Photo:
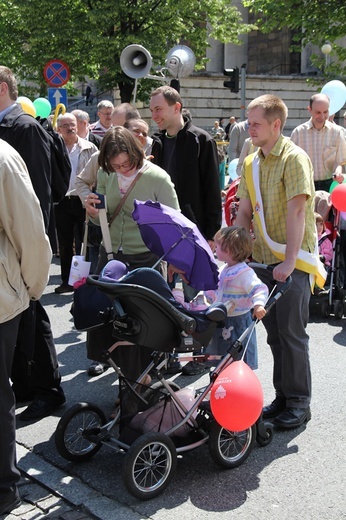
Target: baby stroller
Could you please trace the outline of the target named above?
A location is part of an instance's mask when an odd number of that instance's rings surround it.
[[[190,390],[180,388],[172,381],[165,379],[164,375],[169,353],[178,353],[181,361],[212,359],[206,354],[192,355],[207,346],[218,323],[226,318],[226,308],[222,305],[211,306],[205,313],[209,323],[203,332],[196,332],[196,320],[180,311],[160,295],[148,288],[139,285],[116,282],[112,283],[100,281],[99,277],[92,275],[86,282],[104,291],[113,302],[112,311],[113,336],[117,341],[104,354],[104,358],[116,371],[119,377],[120,403],[115,418],[107,421],[104,413],[98,406],[88,403],[79,403],[68,410],[60,420],[55,433],[55,441],[58,452],[67,460],[75,462],[89,460],[104,444],[124,454],[122,473],[124,484],[131,495],[142,500],[148,500],[160,494],[171,482],[177,467],[177,455],[207,443],[210,454],[215,463],[224,468],[234,468],[242,464],[250,454],[256,440],[261,447],[271,443],[273,433],[272,424],[263,421],[262,414],[254,425],[243,431],[229,431],[218,424],[213,417],[208,397],[215,381],[224,368],[242,357],[244,341],[256,325],[255,321],[230,348],[228,354],[222,358],[215,356],[216,367],[211,369],[209,383],[191,394]],[[112,353],[120,345],[140,345],[152,349],[152,361],[136,381],[129,381],[112,359]],[[289,287],[288,279],[269,300],[266,307],[268,311]],[[149,372],[157,378],[157,382],[149,387],[140,383]]]
[[[238,177],[232,181],[227,191],[226,197],[224,205],[224,215],[227,226],[232,226],[236,218],[239,204],[239,200],[237,197],[237,192],[240,181],[240,177]]]
[[[325,225],[329,235],[326,239],[332,241],[333,251],[333,255],[330,267],[328,269],[328,274],[325,286],[323,290],[316,288],[310,299],[310,312],[319,314],[323,318],[329,318],[332,314],[337,319],[342,319],[345,309],[345,291],[343,287],[343,281],[340,276],[341,264],[341,258],[340,219],[340,212],[331,206],[331,202],[327,207],[326,202],[327,195],[329,200],[329,194],[321,191],[317,191],[315,201],[315,210],[322,215],[325,220]]]

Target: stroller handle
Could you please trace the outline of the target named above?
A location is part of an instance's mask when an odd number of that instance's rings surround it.
[[[276,303],[289,289],[292,283],[292,277],[288,276],[284,282],[277,282],[272,278],[273,285],[276,284],[276,292],[268,300],[265,307],[267,314]],[[256,271],[257,269],[261,270],[265,270],[272,274],[274,269],[274,266],[258,263],[252,262],[248,265]]]

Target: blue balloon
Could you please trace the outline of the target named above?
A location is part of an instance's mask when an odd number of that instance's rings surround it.
[[[330,101],[329,115],[331,116],[341,110],[346,102],[346,87],[344,83],[338,80],[333,80],[329,82],[322,88],[321,93],[325,94],[329,97]]]

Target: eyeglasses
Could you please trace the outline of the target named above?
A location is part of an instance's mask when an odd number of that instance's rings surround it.
[[[129,160],[128,160],[121,164],[115,164],[111,162],[110,163],[110,164],[114,171],[120,170],[120,169],[124,168],[126,169],[131,167],[132,165],[131,161]]]
[[[111,117],[112,113],[112,111],[110,111],[104,112],[100,111],[97,113],[105,116],[110,117]]]
[[[58,127],[66,129],[71,128],[75,128],[77,126],[76,123],[71,123],[69,124],[65,123],[67,124],[63,124]]]

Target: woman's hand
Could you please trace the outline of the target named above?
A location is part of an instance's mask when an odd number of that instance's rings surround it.
[[[87,196],[87,197],[84,202],[85,208],[88,215],[92,217],[96,217],[98,215],[99,211],[99,209],[95,206],[101,202],[97,194],[92,192]]]
[[[185,283],[189,284],[189,282],[184,275],[185,275],[185,271],[182,270],[177,268],[171,264],[169,264],[167,269],[168,281],[171,282],[173,281],[173,277],[174,273],[175,273],[179,274],[181,278]]]

